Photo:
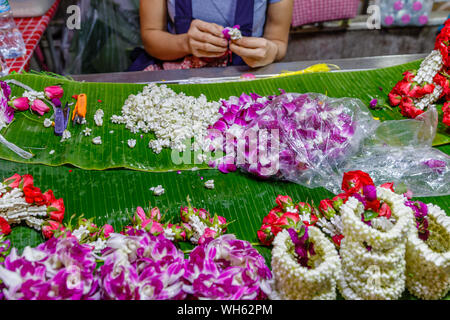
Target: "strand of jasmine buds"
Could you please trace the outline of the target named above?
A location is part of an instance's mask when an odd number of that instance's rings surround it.
[[[428,244],[429,239],[425,242],[418,237],[418,229],[414,226],[412,227],[408,237],[406,253],[406,265],[407,271],[406,286],[412,294],[422,299],[429,299],[436,300],[446,296],[450,289],[450,278],[447,270],[450,268],[450,249],[447,244],[450,243],[450,219],[442,209],[437,206],[432,204],[428,204],[429,227],[435,229],[431,232],[438,234],[431,236],[436,239],[440,239],[439,234],[444,234],[441,240],[448,246],[444,252],[437,252],[430,248]]]
[[[334,246],[318,228],[312,227],[308,229],[310,237],[315,245],[316,254],[320,254],[322,259],[319,265],[311,269],[300,266],[288,249],[289,246],[293,245],[288,233],[284,230],[278,234],[273,243],[272,258],[272,271],[274,276],[275,286],[275,292],[272,298],[277,299],[336,299],[336,281],[339,275],[341,268],[340,259]]]

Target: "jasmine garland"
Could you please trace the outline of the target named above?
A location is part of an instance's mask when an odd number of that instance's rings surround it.
[[[337,252],[334,246],[317,227],[308,227],[305,235],[310,238],[314,246],[314,252],[308,254],[309,260],[308,265],[302,264],[298,261],[299,255],[297,250],[293,251],[293,241],[288,231],[284,230],[277,235],[273,243],[272,258],[272,268],[275,284],[275,291],[272,295],[272,299],[315,300],[331,300],[336,299],[336,283],[341,271],[341,263]]]
[[[411,210],[404,205],[404,197],[382,187],[377,187],[376,192],[377,198],[388,204],[396,221],[392,228],[386,231],[378,230],[361,221],[361,216],[364,212],[364,206],[356,197],[351,197],[340,207],[344,231],[344,237],[341,242],[340,252],[342,259],[342,275],[339,281],[340,293],[347,299],[398,299],[404,291],[405,285],[405,270],[406,266],[405,255],[407,234],[413,224]]]
[[[450,289],[450,279],[448,271],[450,267],[450,219],[442,209],[435,205],[431,204],[426,205],[421,203],[414,210],[417,219],[418,208],[421,207],[425,213],[427,223],[426,238],[421,233],[421,229],[412,227],[408,235],[408,239],[406,249],[406,286],[409,291],[416,296],[422,299],[439,299],[445,297]]]

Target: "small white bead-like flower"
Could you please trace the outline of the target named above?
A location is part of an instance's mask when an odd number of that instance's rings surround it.
[[[100,136],[98,136],[92,139],[92,143],[97,145],[102,144],[102,141]]]

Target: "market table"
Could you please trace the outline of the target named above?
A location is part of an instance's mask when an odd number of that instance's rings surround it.
[[[393,66],[424,58],[427,54],[410,54],[408,55],[400,55],[368,57],[345,59],[317,60],[275,63],[258,69],[251,69],[246,66],[232,66],[225,68],[208,68],[177,70],[169,70],[146,72],[141,71],[135,72],[104,73],[98,74],[92,74],[72,75],[73,79],[78,81],[95,82],[147,83],[152,82],[183,83],[196,83],[216,81],[229,81],[238,80],[243,73],[252,73],[258,78],[266,78],[280,73],[284,71],[295,71],[303,69],[315,64],[322,63],[334,64],[340,67],[341,71],[347,71],[368,70]]]
[[[335,194],[323,188],[310,188],[298,184],[275,180],[258,179],[238,171],[224,174],[203,164],[175,162],[170,149],[154,152],[148,143],[154,140],[151,132],[146,135],[128,130],[119,124],[107,120],[120,113],[125,100],[132,99],[150,82],[164,82],[170,84],[166,87],[161,86],[156,90],[169,88],[178,93],[193,97],[203,94],[211,101],[253,92],[263,96],[272,95],[282,89],[288,92],[314,92],[326,94],[330,97],[355,97],[367,105],[373,98],[386,101],[387,93],[401,77],[404,71],[418,68],[423,55],[383,57],[319,61],[339,65],[342,71],[309,74],[253,81],[227,82],[238,78],[242,73],[251,72],[261,79],[285,70],[295,71],[309,66],[318,61],[308,61],[275,64],[256,70],[250,70],[244,67],[234,67],[223,69],[178,70],[174,71],[83,75],[73,76],[76,81],[55,75],[19,74],[11,75],[5,78],[21,81],[33,88],[40,89],[52,85],[61,85],[64,89],[63,103],[73,103],[72,95],[86,93],[90,102],[86,117],[92,133],[88,138],[83,131],[87,128],[76,125],[68,127],[73,139],[63,142],[43,125],[42,118],[24,113],[18,113],[13,124],[4,131],[5,139],[34,153],[33,159],[21,159],[7,150],[0,149],[0,173],[4,178],[16,173],[33,175],[36,186],[44,190],[51,189],[55,196],[64,200],[66,223],[72,214],[75,219],[83,217],[91,219],[99,226],[108,223],[117,231],[130,223],[130,218],[138,211],[137,206],[144,206],[145,210],[155,207],[160,209],[165,221],[180,222],[180,209],[189,203],[197,208],[203,208],[212,214],[216,213],[231,222],[226,231],[252,244],[265,259],[267,266],[271,263],[272,254],[270,248],[258,244],[257,230],[261,227],[263,219],[276,204],[275,199],[276,195],[289,195],[295,201],[303,201],[317,205],[325,198],[331,199]],[[10,236],[13,246],[19,248],[42,243],[42,236],[24,225],[14,226]],[[382,121],[403,119],[397,109],[371,110],[372,115]],[[417,199],[436,204],[445,210],[449,207],[450,196],[416,198]],[[101,126],[94,126],[92,121],[100,107],[103,111],[105,120]],[[194,246],[187,242],[179,242],[180,249],[189,254]],[[449,145],[438,147],[443,153],[450,154]],[[173,109],[185,107],[184,101],[173,104]],[[205,181],[214,180],[214,189],[206,187]],[[157,186],[164,188],[164,193],[156,194],[153,189]],[[138,142],[132,147],[127,147],[127,138]],[[401,299],[410,299],[411,295],[404,291]],[[20,88],[13,87],[13,94],[19,94]],[[97,138],[102,138],[100,144],[93,142]],[[404,162],[409,168],[413,161]]]
[[[10,59],[6,60],[7,65],[10,69],[10,73],[12,71],[19,72],[27,69],[29,65],[29,62],[38,44],[50,21],[53,17],[56,12],[58,7],[61,0],[56,0],[55,2],[45,15],[37,17],[23,18],[16,18],[14,19],[23,37],[26,48],[26,53],[21,57],[14,59]]]

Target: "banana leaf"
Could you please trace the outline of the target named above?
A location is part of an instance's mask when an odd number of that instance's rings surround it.
[[[70,164],[83,169],[93,169],[100,170],[114,168],[125,168],[156,172],[163,172],[196,167],[207,168],[197,163],[174,165],[171,159],[171,151],[167,149],[157,155],[148,148],[148,142],[154,138],[154,134],[134,134],[125,129],[123,125],[112,124],[109,120],[113,114],[119,114],[124,102],[130,94],[136,94],[141,91],[144,85],[138,84],[83,83],[51,77],[27,74],[8,76],[30,86],[37,91],[49,85],[61,84],[65,91],[62,103],[73,102],[72,94],[86,93],[88,98],[87,125],[81,126],[70,124],[68,128],[71,132],[72,138],[64,143],[60,143],[60,137],[54,135],[51,128],[43,127],[43,118],[30,113],[18,113],[14,122],[1,132],[9,141],[34,154],[32,159],[24,160],[6,148],[0,148],[0,158],[19,162],[38,163],[54,166]],[[174,91],[196,96],[204,93],[209,100],[216,100],[245,92],[255,92],[261,95],[277,94],[279,88],[292,92],[318,92],[334,97],[352,97],[360,99],[367,104],[376,97],[381,105],[387,102],[387,94],[406,69],[417,68],[419,61],[403,65],[379,70],[335,73],[323,73],[307,74],[283,78],[268,79],[245,82],[210,84],[178,85],[169,85]],[[398,110],[373,110],[373,116],[381,120],[403,119]],[[450,136],[447,128],[440,124],[434,145],[442,145],[450,142]],[[93,115],[101,107],[105,113],[103,127],[97,127],[93,122]],[[94,130],[90,137],[85,137],[81,131],[87,126]],[[127,146],[127,139],[137,139],[137,145],[133,150]],[[92,144],[92,137],[101,136],[103,143],[99,145]],[[23,93],[23,89],[13,86],[13,95],[19,96]]]

